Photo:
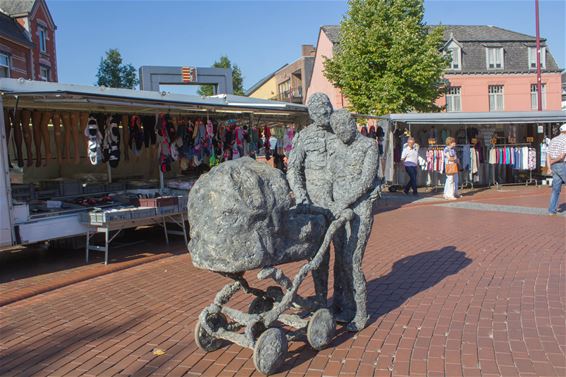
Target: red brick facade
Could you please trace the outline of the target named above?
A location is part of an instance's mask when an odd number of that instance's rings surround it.
[[[56,26],[54,23],[44,0],[37,0],[27,15],[10,15],[21,27],[21,32],[28,40],[31,39],[31,44],[27,46],[19,41],[13,40],[6,36],[0,35],[0,53],[4,53],[10,57],[10,78],[24,78],[34,80],[45,80],[53,82],[58,82],[55,34]],[[45,43],[42,43],[41,34],[43,34]]]
[[[8,39],[0,35],[0,53],[3,54],[8,55],[10,60],[10,78],[21,78],[32,79],[32,70],[31,61],[32,61],[30,48],[21,44],[15,43]]]

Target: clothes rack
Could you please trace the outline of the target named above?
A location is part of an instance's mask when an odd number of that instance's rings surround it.
[[[523,183],[500,183],[499,180],[500,177],[496,177],[496,170],[495,165],[499,164],[493,164],[491,169],[492,173],[492,182],[490,179],[489,186],[495,186],[497,191],[502,191],[501,186],[508,186],[515,185]],[[500,144],[491,144],[490,149],[502,147],[527,147],[532,148],[532,143],[502,143]],[[533,183],[538,187],[538,182],[532,176],[532,169],[527,169],[529,172],[529,178],[524,182],[526,186]],[[497,139],[501,139],[499,136]]]

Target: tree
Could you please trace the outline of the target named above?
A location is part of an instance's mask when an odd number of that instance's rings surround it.
[[[116,49],[109,49],[106,53],[106,57],[101,59],[96,77],[97,77],[97,86],[104,86],[114,88],[128,88],[133,89],[139,82],[137,77],[135,68],[130,64],[124,64],[120,52]]]
[[[241,70],[238,65],[234,64],[233,66],[230,60],[226,55],[222,55],[220,59],[213,64],[212,67],[217,68],[232,68],[232,76],[233,88],[234,94],[239,95],[244,95],[243,83],[243,79]],[[202,96],[210,96],[214,94],[214,90],[212,85],[203,85],[198,89],[198,94]]]
[[[412,111],[436,111],[440,109],[433,102],[442,95],[444,87],[442,77],[450,60],[439,51],[442,46],[442,27],[429,28],[423,21],[424,11],[423,0],[350,0],[348,13],[341,23],[340,34],[340,42],[332,59],[327,59],[324,63],[326,77],[339,88],[351,104],[351,110],[359,113],[379,115]]]

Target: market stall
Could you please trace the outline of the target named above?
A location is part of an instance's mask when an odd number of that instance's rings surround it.
[[[206,97],[180,95],[162,92],[152,92],[29,81],[18,79],[0,79],[0,123],[2,176],[0,180],[1,211],[0,246],[26,244],[69,237],[86,236],[102,229],[104,233],[123,229],[125,225],[136,226],[146,220],[150,223],[185,222],[179,216],[185,210],[187,193],[199,175],[225,160],[271,153],[274,134],[279,153],[286,153],[295,128],[306,124],[308,117],[305,106],[229,95]],[[158,198],[175,198],[175,208],[163,209],[161,205],[142,206],[139,201]],[[125,222],[118,224],[106,221],[120,211]]]
[[[386,146],[385,180],[393,186],[404,185],[407,179],[400,159],[402,148],[409,136],[414,137],[419,147],[419,169],[418,182],[419,186],[434,189],[443,185],[445,177],[443,152],[446,138],[450,136],[456,139],[457,145],[456,149],[461,163],[459,181],[463,187],[486,186],[498,186],[509,184],[535,184],[545,178],[546,170],[546,150],[549,139],[557,134],[559,125],[566,120],[566,113],[557,111],[537,112],[435,113],[392,114],[380,118],[389,125]]]

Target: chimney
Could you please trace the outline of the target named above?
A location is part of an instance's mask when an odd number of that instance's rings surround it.
[[[314,57],[316,54],[316,48],[312,45],[302,45],[302,57]]]

